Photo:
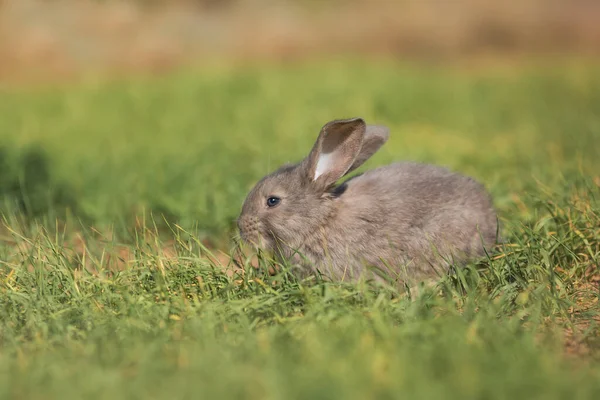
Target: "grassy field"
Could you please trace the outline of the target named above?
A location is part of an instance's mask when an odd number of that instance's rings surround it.
[[[0,398],[48,399],[121,398],[368,399],[372,398],[527,399],[591,399],[600,397],[600,93],[600,68],[592,64],[548,68],[522,67],[477,70],[456,68],[437,69],[395,64],[342,61],[291,66],[215,68],[121,81],[95,81],[51,87],[11,89],[0,94],[0,198],[3,222],[0,227]],[[328,283],[317,280],[298,281],[284,271],[274,276],[264,273],[272,265],[262,258],[256,269],[242,256],[243,269],[234,271],[225,254],[233,250],[234,221],[249,187],[259,178],[283,162],[301,159],[309,150],[321,126],[330,119],[356,116],[390,126],[392,135],[387,145],[362,170],[399,159],[435,162],[479,178],[493,194],[507,242],[487,259],[441,280],[437,286],[408,294],[369,284]]]

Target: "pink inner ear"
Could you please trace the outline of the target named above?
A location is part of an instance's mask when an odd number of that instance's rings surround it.
[[[321,149],[315,170],[315,174],[313,180],[317,179],[325,173],[334,168],[335,158],[340,156],[340,147],[346,138],[348,136],[338,132],[332,132],[328,131],[321,145]]]
[[[315,173],[313,180],[315,180],[319,178],[324,173],[331,168],[333,160],[333,154],[331,153],[324,154],[322,153],[319,157],[316,168]]]

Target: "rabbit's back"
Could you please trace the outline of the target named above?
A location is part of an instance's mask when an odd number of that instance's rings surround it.
[[[407,261],[411,260],[417,269],[426,269],[439,264],[439,257],[453,257],[455,262],[485,254],[484,250],[496,242],[497,220],[490,196],[481,184],[471,178],[455,173],[439,166],[407,162],[400,162],[369,171],[344,183],[339,222],[345,231],[367,232],[363,239],[373,244],[364,249],[364,258],[377,265],[377,259],[383,257]]]
[[[453,211],[458,207],[465,210],[484,210],[494,213],[490,197],[483,185],[471,178],[451,171],[440,166],[410,162],[400,162],[368,171],[348,181],[346,191],[346,198],[355,198],[372,197],[380,199],[376,202],[382,205],[387,204],[401,212],[398,216],[410,218],[423,217],[432,213],[443,212],[451,207]]]

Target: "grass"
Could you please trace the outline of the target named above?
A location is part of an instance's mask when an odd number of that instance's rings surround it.
[[[297,66],[189,71],[163,77],[18,90],[3,93],[0,103],[0,192],[3,206],[0,251],[0,398],[388,398],[597,398],[600,394],[599,266],[600,251],[600,70],[593,65],[505,71],[463,71],[350,61]],[[507,242],[488,258],[441,279],[437,286],[408,294],[363,282],[355,284],[297,280],[284,271],[269,276],[270,261],[260,258],[257,269],[243,256],[241,269],[234,269],[216,250],[230,251],[233,222],[248,189],[257,179],[281,163],[301,158],[309,149],[321,125],[331,119],[359,115],[392,128],[390,143],[367,164],[367,168],[401,158],[440,163],[484,181],[494,196]]]

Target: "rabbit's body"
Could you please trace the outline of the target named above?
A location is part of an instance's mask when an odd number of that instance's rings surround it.
[[[240,231],[243,238],[274,251],[282,259],[298,266],[302,275],[317,271],[334,279],[353,279],[362,275],[368,266],[404,282],[445,272],[450,263],[461,263],[484,254],[484,250],[495,243],[497,228],[496,216],[490,197],[482,186],[471,178],[460,175],[438,166],[406,162],[393,164],[365,172],[335,187],[337,179],[360,165],[387,140],[387,132],[380,127],[367,127],[362,120],[333,121],[325,126],[311,154],[300,164],[285,167],[262,179],[248,195],[239,220]],[[363,136],[353,144],[351,135],[363,129]],[[279,199],[276,205],[265,205],[265,199],[270,203],[272,198]],[[340,137],[329,139],[325,135],[330,134],[327,128]],[[324,149],[329,151],[323,156]]]
[[[489,197],[482,186],[472,179],[449,171],[438,166],[404,162],[381,167],[350,179],[335,189],[331,212],[313,236],[303,243],[298,243],[298,252],[308,258],[302,263],[306,271],[315,268],[338,279],[360,275],[366,266],[374,266],[393,275],[397,274],[420,278],[445,271],[448,260],[460,263],[471,257],[484,256],[484,247],[493,245],[496,238],[496,217]],[[294,256],[289,248],[286,257]]]

